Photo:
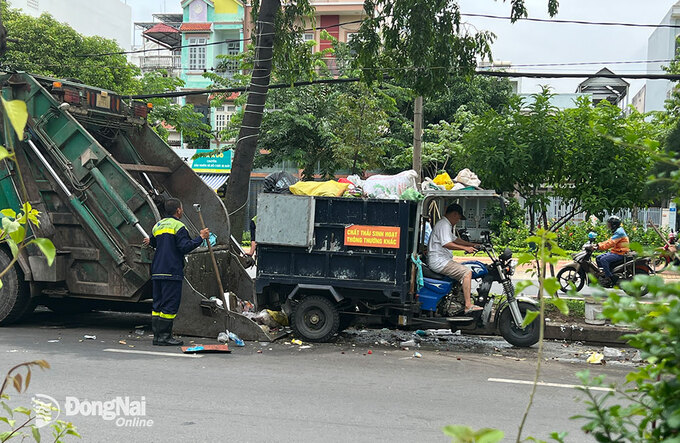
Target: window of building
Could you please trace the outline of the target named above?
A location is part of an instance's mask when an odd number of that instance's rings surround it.
[[[224,105],[226,106],[216,107],[215,110],[215,126],[214,130],[217,132],[220,132],[225,129],[230,122],[232,117],[236,111],[236,105]]]
[[[315,34],[313,33],[305,33],[304,36],[304,42],[306,43],[311,41],[315,41]],[[315,52],[316,50],[316,44],[313,48],[312,46],[312,52]]]
[[[39,9],[39,0],[27,0],[27,6],[30,8],[37,10]]]
[[[238,72],[239,64],[238,60],[233,59],[225,62],[225,72],[227,78],[233,78]],[[233,56],[237,56],[240,52],[240,42],[228,42],[227,45],[226,55]]]
[[[207,38],[189,38],[189,70],[204,70],[206,67],[206,48]]]

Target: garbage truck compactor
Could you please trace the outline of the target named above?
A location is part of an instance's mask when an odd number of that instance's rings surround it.
[[[117,309],[150,309],[151,288],[150,271],[153,250],[143,246],[142,241],[162,215],[163,200],[170,197],[178,198],[186,205],[182,220],[192,236],[198,235],[200,220],[191,205],[200,203],[206,223],[216,237],[215,251],[225,288],[244,300],[254,300],[253,283],[234,254],[228,215],[221,200],[151,128],[145,120],[150,109],[146,102],[127,102],[115,93],[77,83],[19,73],[0,75],[3,99],[26,101],[29,116],[23,142],[16,137],[6,117],[2,128],[4,145],[15,151],[15,159],[0,161],[0,208],[19,210],[26,200],[40,212],[40,227],[32,226],[28,235],[49,238],[55,245],[58,254],[50,267],[40,252],[29,247],[22,250],[16,263],[4,277],[0,297],[0,325],[22,320],[39,302],[57,310],[77,310],[113,307]],[[216,337],[219,332],[229,329],[245,339],[264,340],[270,339],[254,322],[222,306],[211,261],[205,246],[187,256],[182,302],[175,325],[175,332],[186,335]],[[12,255],[6,244],[0,244],[0,269],[10,264]]]

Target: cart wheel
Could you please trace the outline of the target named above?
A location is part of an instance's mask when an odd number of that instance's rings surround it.
[[[301,301],[294,306],[290,321],[290,325],[296,335],[304,340],[315,342],[326,342],[338,332],[340,325],[340,317],[337,305],[325,297],[313,295],[304,297]]]
[[[17,263],[2,277],[3,286],[0,290],[0,325],[8,325],[19,321],[31,313],[35,307],[35,303],[31,298],[28,284],[24,280],[23,274]],[[0,270],[4,269],[10,264],[11,260],[5,251],[0,250]]]

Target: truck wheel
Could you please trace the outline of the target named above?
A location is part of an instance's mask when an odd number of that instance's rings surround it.
[[[514,346],[519,347],[530,347],[539,341],[539,319],[538,317],[523,329],[516,325],[508,305],[501,313],[498,322],[500,332],[504,339]],[[538,311],[537,307],[531,304],[524,302],[518,302],[518,306],[523,317],[525,316],[527,311]]]
[[[15,265],[6,273],[2,279],[3,286],[0,290],[0,325],[8,325],[19,321],[26,316],[31,313],[35,306],[30,296],[29,285],[23,279],[23,273],[17,264],[13,264]],[[5,269],[10,264],[11,260],[5,251],[0,250],[0,271]]]
[[[305,340],[315,342],[326,342],[339,331],[340,317],[337,305],[325,297],[312,295],[305,297],[293,307],[293,311],[290,320],[290,325],[296,335]]]

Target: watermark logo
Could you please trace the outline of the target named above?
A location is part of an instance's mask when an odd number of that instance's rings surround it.
[[[42,394],[36,394],[31,399],[32,407],[34,411],[36,419],[35,420],[35,427],[42,428],[54,422],[59,418],[61,412],[58,401],[50,396]]]
[[[55,399],[43,394],[36,394],[32,399],[33,408],[36,414],[36,426],[40,428],[55,422],[62,414],[66,417],[82,416],[87,417],[98,417],[107,422],[114,422],[117,427],[153,427],[153,420],[146,418],[146,400],[144,396],[136,400],[129,397],[116,397],[110,400],[103,401],[99,400],[82,400],[76,397],[69,396],[65,398],[63,410]]]

